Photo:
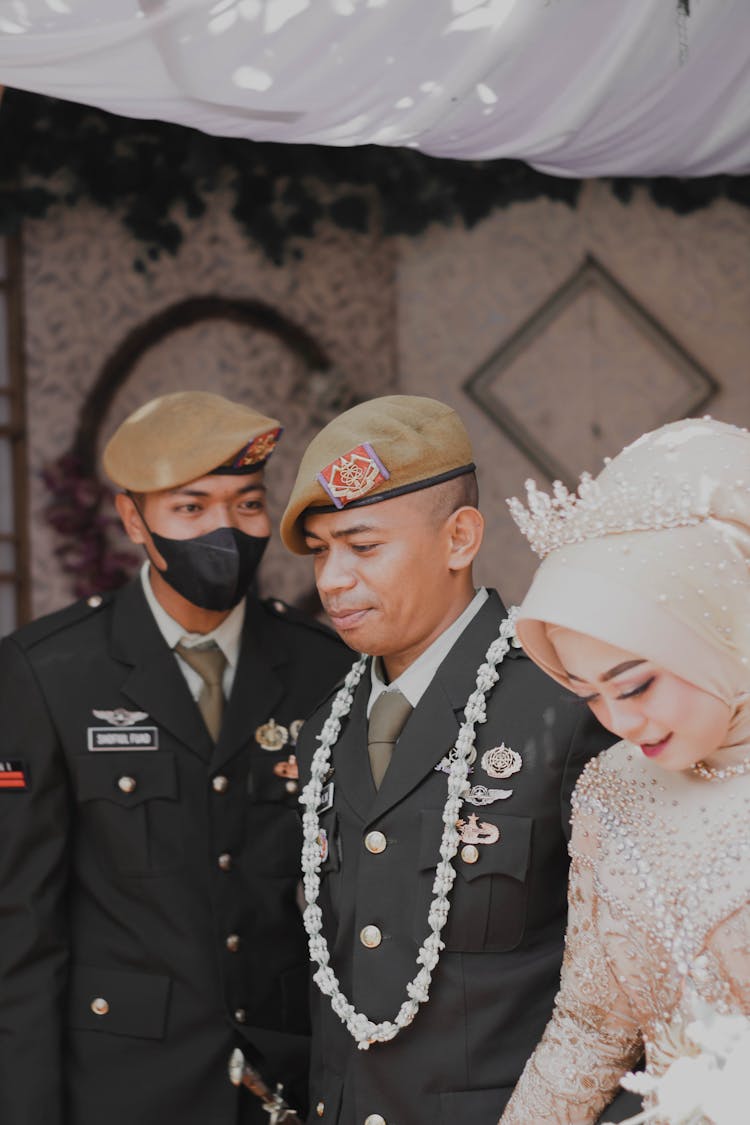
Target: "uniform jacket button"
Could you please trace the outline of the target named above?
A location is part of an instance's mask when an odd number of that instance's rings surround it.
[[[364,1125],[387,1125],[385,1118],[379,1114],[369,1114],[365,1120]]]
[[[232,856],[228,853],[223,853],[219,855],[217,862],[220,869],[225,872],[230,870],[232,866]]]
[[[387,840],[385,835],[379,831],[370,831],[365,838],[365,846],[368,851],[373,854],[380,854],[387,848]]]
[[[91,608],[99,608],[102,604],[103,600],[102,596],[97,594],[90,596],[87,600],[87,605]]]
[[[231,933],[226,937],[226,949],[233,953],[238,951],[240,946],[240,938],[238,934]]]
[[[220,794],[227,791],[229,784],[228,778],[224,775],[217,775],[212,780],[212,787],[215,792]]]
[[[379,928],[374,925],[367,925],[360,931],[360,939],[362,944],[369,949],[373,949],[379,946],[382,940],[382,934]]]
[[[110,1007],[108,1002],[103,998],[95,998],[91,1003],[90,1008],[93,1013],[98,1016],[103,1016],[109,1013]]]
[[[290,780],[285,783],[285,788],[288,793],[293,794],[297,793],[299,787],[297,782],[293,780]]]
[[[130,776],[125,775],[120,777],[117,783],[119,788],[123,793],[130,794],[136,790],[137,784],[136,779]]]
[[[247,1019],[247,1014],[245,1008],[237,1008],[234,1013],[234,1018],[236,1022],[242,1024],[246,1023]]]
[[[316,1113],[318,1117],[323,1118],[325,1111],[325,1105],[323,1101],[319,1101],[316,1106]]]
[[[479,858],[479,850],[474,844],[468,844],[463,847],[460,854],[462,859],[465,863],[472,864],[476,863]]]

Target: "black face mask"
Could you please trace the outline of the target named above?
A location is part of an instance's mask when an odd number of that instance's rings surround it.
[[[255,537],[231,527],[221,527],[209,533],[189,539],[176,539],[164,537],[149,530],[155,546],[167,564],[167,570],[159,570],[160,574],[171,587],[193,605],[207,610],[226,611],[237,605],[246,594],[264,553],[269,537]]]

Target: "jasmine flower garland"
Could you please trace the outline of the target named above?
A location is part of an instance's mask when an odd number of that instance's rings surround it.
[[[322,931],[322,912],[318,903],[322,857],[318,811],[333,749],[340,735],[342,721],[350,712],[356,688],[366,670],[368,657],[363,654],[352,667],[335,699],[318,740],[320,744],[313,756],[310,779],[299,800],[304,805],[302,865],[306,906],[303,918],[308,937],[311,960],[318,966],[313,978],[321,992],[330,998],[332,1008],[362,1050],[367,1050],[373,1042],[388,1042],[413,1022],[421,1004],[428,1002],[432,975],[438,964],[444,945],[440,937],[450,912],[450,893],[456,874],[453,862],[459,846],[458,820],[463,798],[469,789],[468,771],[475,758],[476,724],[486,722],[487,697],[499,678],[498,669],[515,638],[516,609],[512,608],[500,626],[499,635],[491,644],[477,673],[476,688],[467,701],[464,717],[454,748],[449,754],[448,792],[443,812],[443,831],[433,890],[434,897],[428,915],[429,934],[417,953],[418,973],[406,987],[406,997],[394,1019],[375,1023],[363,1013],[358,1012],[342,992],[336,975],[330,965],[330,953]]]

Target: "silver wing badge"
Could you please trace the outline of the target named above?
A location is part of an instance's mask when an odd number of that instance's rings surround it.
[[[124,726],[129,726],[142,721],[148,718],[148,713],[137,711],[129,711],[123,708],[119,708],[112,710],[95,710],[91,711],[95,718],[117,727]]]

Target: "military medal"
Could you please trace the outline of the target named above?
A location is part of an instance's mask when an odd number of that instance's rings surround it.
[[[289,732],[286,727],[276,723],[272,717],[268,722],[258,727],[255,732],[255,738],[259,745],[264,749],[270,751],[279,751],[289,742]]]
[[[117,708],[112,710],[103,710],[93,709],[92,713],[94,717],[115,726],[130,726],[143,721],[149,717],[147,713],[138,711],[129,711],[123,708]]]
[[[321,828],[316,837],[316,845],[318,846],[320,854],[320,862],[323,863],[327,860],[329,852],[329,844],[327,832],[325,829]]]
[[[507,747],[504,743],[499,746],[491,749],[484,753],[481,760],[481,768],[491,777],[497,779],[505,779],[520,771],[522,764],[522,759],[519,753]]]
[[[513,791],[509,790],[489,788],[483,785],[475,785],[465,795],[464,800],[473,805],[478,806],[489,805],[499,800],[503,800],[512,796]]]
[[[304,720],[298,719],[292,721],[289,726],[289,734],[291,745],[296,746],[301,729],[304,724]]]
[[[458,831],[459,839],[466,844],[475,844],[488,845],[496,843],[500,838],[500,829],[495,825],[488,822],[478,822],[477,814],[470,814],[467,820],[458,820],[456,824]]]
[[[299,779],[299,770],[297,760],[295,754],[290,754],[289,759],[275,763],[273,767],[273,772],[278,776],[286,779],[295,780]]]

